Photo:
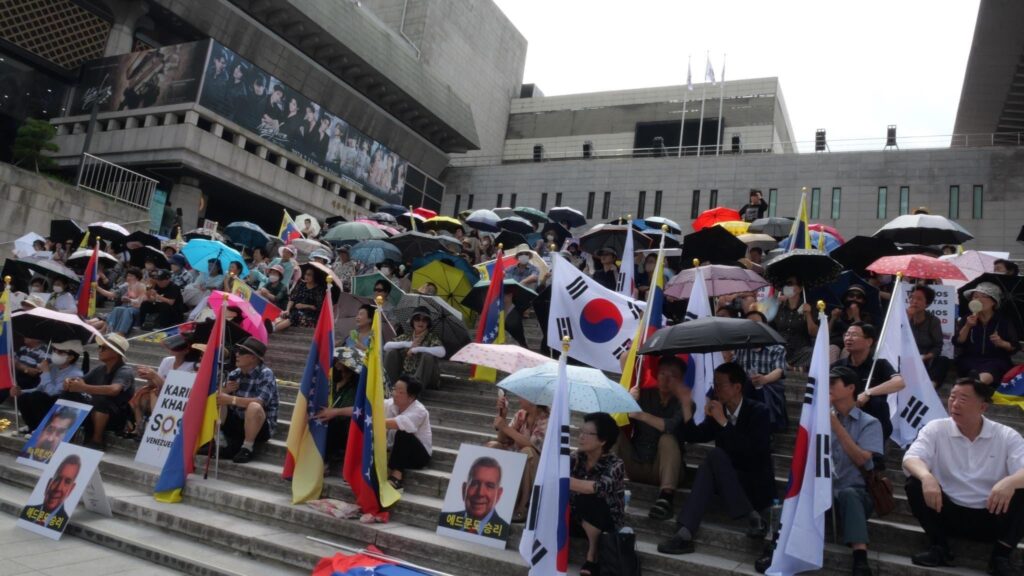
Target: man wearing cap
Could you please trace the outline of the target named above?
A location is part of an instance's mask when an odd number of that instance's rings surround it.
[[[414,308],[410,323],[411,329],[384,345],[384,366],[387,374],[392,381],[405,372],[428,388],[440,388],[439,360],[446,356],[446,351],[439,337],[431,331],[433,319],[430,310],[422,305]]]
[[[1018,335],[1013,323],[1002,315],[997,315],[996,310],[1000,306],[1003,295],[999,286],[990,282],[981,282],[978,286],[964,292],[964,296],[969,299],[968,307],[971,313],[963,319],[953,342],[957,347],[956,366],[960,376],[968,376],[974,371],[983,384],[995,385],[1001,382],[1003,376],[1013,365],[1011,358],[1019,347]]]
[[[156,269],[149,274],[153,284],[146,291],[143,301],[140,306],[140,312],[146,329],[159,329],[178,324],[182,321],[184,310],[184,304],[181,290],[172,280],[170,271],[163,269]],[[157,315],[155,325],[148,324],[146,317],[151,314]]]
[[[860,381],[856,388],[857,394],[857,405],[865,412],[878,419],[882,427],[883,439],[888,439],[893,429],[888,403],[886,399],[887,395],[902,390],[905,386],[902,376],[896,372],[887,360],[880,358],[873,361],[873,351],[877,336],[876,329],[873,325],[861,322],[854,322],[844,333],[844,347],[849,354],[847,358],[839,359],[832,367],[845,366],[853,369]]]
[[[258,288],[257,293],[282,310],[287,307],[288,299],[288,288],[287,284],[284,280],[284,268],[279,264],[272,264],[267,271],[266,281]]]
[[[83,374],[77,363],[84,351],[81,342],[77,340],[70,340],[51,344],[51,352],[43,357],[37,365],[39,383],[30,389],[22,388],[20,382],[11,389],[11,395],[18,398],[18,409],[27,426],[24,432],[31,432],[36,428],[62,393],[65,380],[72,378],[81,378]]]
[[[538,268],[530,263],[532,253],[528,250],[521,250],[516,254],[517,258],[516,265],[505,270],[505,277],[518,281],[522,285],[532,289],[535,289],[539,280],[539,273]]]
[[[592,277],[597,283],[604,287],[614,291],[617,287],[618,281],[619,270],[615,263],[618,256],[616,251],[612,248],[608,247],[603,247],[596,251],[595,255],[598,256],[600,263],[598,269],[594,273]]]
[[[194,275],[192,271],[188,270],[186,266],[187,262],[185,258],[182,254],[174,254],[169,259],[171,270],[171,281],[182,290],[194,281]]]
[[[867,560],[868,531],[867,522],[873,508],[873,502],[865,487],[865,482],[862,472],[874,469],[876,461],[883,461],[884,453],[881,423],[876,418],[860,410],[856,404],[855,392],[861,380],[852,367],[838,366],[831,369],[829,394],[832,407],[831,418],[832,489],[836,512],[841,523],[840,531],[844,543],[853,549],[853,564],[852,575],[857,576],[867,576],[871,574]]]
[[[235,347],[236,367],[228,376],[227,381],[218,396],[218,404],[227,409],[222,411],[223,421],[221,428],[227,441],[227,446],[221,450],[221,458],[230,458],[236,463],[247,463],[253,459],[256,442],[264,443],[271,438],[276,427],[279,400],[276,380],[272,371],[262,362],[267,346],[255,338],[249,337]]]
[[[347,292],[351,290],[351,284],[352,280],[360,271],[360,267],[358,262],[351,259],[350,254],[350,249],[347,245],[337,248],[337,259],[332,268],[343,284],[343,290]]]
[[[132,397],[135,375],[134,369],[126,364],[126,356],[130,343],[119,333],[96,337],[99,345],[98,358],[101,363],[82,378],[68,378],[63,384],[65,398],[92,405],[93,408],[85,422],[87,440],[85,446],[101,450],[105,449],[104,432],[109,429],[115,432],[121,432],[132,417],[132,411],[129,403]]]
[[[873,317],[863,310],[866,302],[866,291],[862,286],[854,284],[848,287],[842,298],[843,304],[841,308],[837,307],[831,311],[829,322],[830,346],[832,346],[831,355],[833,361],[837,359],[844,346],[844,335],[849,326],[856,322],[862,322],[874,325]]]

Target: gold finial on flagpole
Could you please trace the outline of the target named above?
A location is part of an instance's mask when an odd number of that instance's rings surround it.
[[[563,353],[567,353],[569,350],[570,346],[570,342],[571,340],[569,336],[564,336],[562,339],[562,345]]]
[[[694,267],[698,267],[700,266],[700,262],[698,258],[693,258],[692,262]]]
[[[904,278],[904,273],[902,272],[897,272],[897,274],[896,275],[898,280],[902,280],[903,276]]]
[[[376,304],[378,307],[382,307],[384,302],[384,298],[381,296],[376,296],[375,299]]]
[[[669,231],[669,226],[666,224],[662,224],[661,228],[662,232],[667,234]]]
[[[826,303],[822,300],[818,300],[817,303],[817,308],[820,312],[824,312],[826,307]]]

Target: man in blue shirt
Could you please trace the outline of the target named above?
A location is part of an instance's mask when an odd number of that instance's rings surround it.
[[[506,278],[510,278],[531,289],[536,289],[539,279],[539,271],[536,266],[532,265],[530,262],[532,254],[529,250],[520,250],[517,254],[517,264],[505,270],[505,274]]]
[[[221,452],[221,458],[230,458],[236,463],[246,463],[252,460],[256,442],[265,442],[270,439],[276,426],[279,401],[275,375],[263,362],[267,346],[252,336],[236,346],[236,368],[228,375],[226,383],[218,395],[218,404],[223,407],[221,428],[227,440],[227,445]]]

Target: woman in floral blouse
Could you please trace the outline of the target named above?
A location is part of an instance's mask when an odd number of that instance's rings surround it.
[[[273,332],[280,332],[293,325],[300,327],[315,327],[317,319],[325,294],[325,289],[315,274],[313,268],[309,268],[304,272],[303,281],[296,285],[291,293],[285,313],[274,326]]]
[[[520,409],[514,415],[510,423],[507,419],[508,399],[503,395],[497,399],[497,414],[494,420],[494,427],[498,434],[497,439],[487,442],[488,447],[511,451],[517,451],[527,456],[513,517],[513,522],[520,523],[526,521],[528,504],[533,486],[546,431],[550,412],[548,407],[536,405],[522,398],[519,399]]]
[[[587,558],[580,572],[581,576],[588,576],[599,573],[599,567],[596,563],[599,536],[603,532],[617,532],[623,527],[625,503],[624,499],[625,483],[624,462],[611,451],[618,438],[619,429],[614,419],[608,413],[597,412],[586,415],[579,433],[578,449],[571,455],[570,483],[571,501],[571,518],[574,530],[580,527],[588,540]]]

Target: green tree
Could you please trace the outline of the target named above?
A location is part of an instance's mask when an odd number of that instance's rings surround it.
[[[57,165],[53,158],[43,152],[58,152],[60,147],[52,141],[56,134],[56,128],[46,121],[32,118],[28,118],[18,129],[12,150],[16,165],[22,165],[33,166],[37,173],[42,169],[55,169]]]

